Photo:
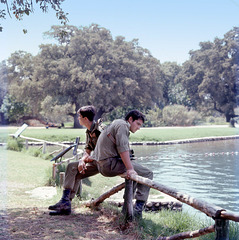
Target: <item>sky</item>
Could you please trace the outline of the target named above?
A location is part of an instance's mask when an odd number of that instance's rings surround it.
[[[239,27],[239,0],[86,0],[65,0],[62,5],[63,10],[68,13],[69,24],[79,27],[82,26],[88,26],[94,23],[109,30],[114,38],[117,36],[124,36],[127,41],[138,39],[140,46],[149,50],[154,57],[160,60],[161,63],[168,61],[180,64],[189,59],[189,51],[199,49],[199,43],[206,41],[214,41],[215,37],[223,38],[226,33],[235,27]],[[43,44],[52,43],[51,39],[45,37],[43,33],[50,30],[52,25],[60,25],[53,10],[49,9],[48,13],[42,13],[34,0],[34,13],[29,16],[25,16],[22,21],[17,21],[13,15],[0,22],[4,30],[0,34],[0,61],[7,59],[15,51],[22,50],[35,55],[39,52],[39,45]],[[27,29],[27,34],[23,34],[23,29]],[[0,3],[1,9],[4,5]]]

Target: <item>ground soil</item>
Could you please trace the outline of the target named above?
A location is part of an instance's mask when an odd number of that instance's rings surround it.
[[[133,230],[136,226],[121,225],[119,221],[119,217],[115,211],[111,211],[108,209],[102,208],[99,210],[92,210],[87,208],[75,209],[71,215],[65,216],[50,216],[47,209],[35,208],[28,208],[22,209],[16,208],[18,209],[8,209],[7,214],[2,213],[0,216],[0,239],[2,240],[39,239],[79,239],[86,240],[90,239],[99,240],[97,239],[118,240],[125,239],[129,240],[140,239]]]

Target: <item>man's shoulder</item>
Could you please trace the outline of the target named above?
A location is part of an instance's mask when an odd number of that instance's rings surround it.
[[[121,119],[117,119],[113,121],[112,124],[113,125],[127,125],[127,122],[125,120]]]
[[[112,122],[112,127],[115,128],[123,128],[121,127],[126,128],[128,129],[129,127],[129,123],[123,119],[117,119]]]

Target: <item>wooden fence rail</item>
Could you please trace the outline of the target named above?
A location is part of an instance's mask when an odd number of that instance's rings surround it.
[[[40,144],[42,144],[41,149],[42,147],[42,153],[46,153],[46,146],[49,145],[54,145],[59,146],[62,148],[57,150],[56,150],[49,154],[51,155],[58,152],[62,151],[65,148],[70,147],[68,146],[70,145],[57,142],[53,142],[40,139],[30,137],[26,137],[22,135],[17,135],[17,137],[19,137],[23,139],[25,139],[25,145],[27,150],[29,143],[29,141],[37,142]],[[57,171],[57,166],[62,164],[64,163],[68,163],[72,160],[78,160],[79,155],[83,153],[83,150],[79,149],[77,149],[77,153],[76,156],[71,157],[60,161],[61,162],[53,163],[52,170],[52,175],[53,179],[55,179]],[[16,137],[16,134],[10,134],[10,136],[15,137]]]
[[[168,237],[163,237],[159,236],[156,240],[169,240],[180,239],[193,238],[197,237],[214,232],[216,233],[216,240],[229,240],[229,220],[239,222],[239,213],[230,212],[220,207],[195,198],[183,193],[179,192],[177,189],[171,188],[155,182],[152,180],[136,175],[132,175],[130,179],[131,180],[148,186],[175,198],[180,201],[204,213],[208,216],[215,220],[215,225],[210,226],[206,228],[194,231],[187,232],[181,233]],[[86,204],[89,208],[91,206],[96,206],[115,193],[119,191],[125,187],[125,197],[124,210],[123,212],[127,221],[131,221],[133,218],[133,214],[132,210],[133,206],[132,200],[133,198],[132,185],[127,178],[124,183],[118,185],[102,195],[98,198]],[[121,177],[126,177],[126,175],[121,175]]]

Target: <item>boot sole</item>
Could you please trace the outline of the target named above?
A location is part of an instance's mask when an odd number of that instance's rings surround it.
[[[65,211],[61,210],[63,211],[53,211],[49,212],[49,215],[53,216],[58,215],[70,215],[71,213],[71,211]]]

